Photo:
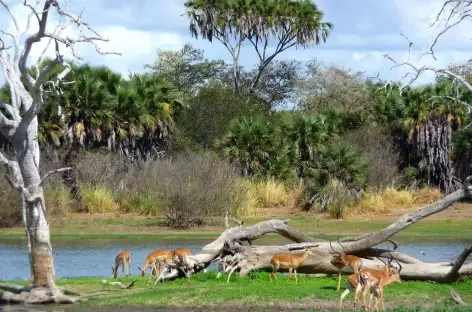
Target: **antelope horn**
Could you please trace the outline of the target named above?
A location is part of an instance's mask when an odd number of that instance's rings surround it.
[[[381,259],[380,258],[378,253],[378,249],[379,248],[375,247],[377,257],[376,255],[376,258],[384,264],[386,265],[388,264]]]
[[[345,254],[345,250],[344,246],[340,243],[340,239],[338,234],[338,240],[337,238],[338,243],[342,248],[343,249],[343,253]]]
[[[330,245],[331,249],[335,252],[340,256],[341,256],[341,253],[340,253],[334,249],[332,245],[331,240],[329,240]]]

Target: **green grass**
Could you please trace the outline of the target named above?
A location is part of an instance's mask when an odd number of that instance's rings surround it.
[[[53,239],[118,239],[131,238],[135,239],[148,238],[167,238],[171,239],[198,238],[216,238],[224,229],[222,220],[213,220],[209,226],[193,228],[186,230],[175,230],[164,226],[164,220],[160,218],[146,218],[129,215],[119,216],[103,216],[97,215],[92,217],[75,215],[73,216],[50,221],[51,227],[51,234]],[[343,236],[360,234],[379,230],[391,224],[396,219],[370,220],[332,220],[319,218],[312,215],[291,217],[289,225],[298,230],[318,238],[335,238],[338,234]],[[416,240],[451,240],[470,239],[472,235],[472,221],[468,219],[424,219],[396,235],[395,238]],[[25,238],[24,228],[12,228],[10,229],[0,229],[0,239],[16,238]],[[245,225],[251,225],[268,219],[257,218],[245,219]]]
[[[288,280],[287,276],[278,275],[278,281],[270,282],[269,273],[261,272],[253,272],[248,277],[242,278],[236,275],[232,276],[230,283],[226,283],[226,275],[217,280],[215,271],[193,275],[189,281],[182,279],[160,283],[154,286],[152,281],[147,277],[118,278],[123,284],[127,284],[134,279],[138,281],[132,290],[121,290],[116,287],[99,284],[100,278],[76,278],[59,280],[57,284],[82,295],[100,292],[104,293],[87,299],[79,305],[92,305],[117,306],[122,305],[143,306],[176,307],[228,306],[253,307],[274,307],[281,306],[299,309],[322,307],[329,310],[336,310],[340,294],[344,289],[339,292],[335,290],[337,276],[325,277],[313,277],[299,274],[297,285],[294,280]],[[405,281],[401,284],[395,283],[388,286],[384,293],[386,308],[394,308],[398,311],[420,311],[417,307],[421,307],[421,311],[435,306],[436,311],[451,311],[455,307],[450,298],[450,288],[453,287],[462,297],[465,302],[472,303],[472,279],[468,278],[463,279],[451,285],[414,281]],[[344,304],[344,309],[351,309],[353,304],[353,293],[346,297]],[[344,287],[346,278],[344,275],[342,285]],[[113,281],[107,277],[107,281]]]

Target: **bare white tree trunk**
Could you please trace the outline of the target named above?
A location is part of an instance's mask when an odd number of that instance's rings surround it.
[[[23,187],[30,190],[37,195],[33,201],[24,199],[22,202],[22,209],[25,214],[25,224],[29,242],[29,247],[31,266],[33,278],[33,286],[38,287],[48,287],[48,281],[54,281],[54,270],[52,250],[50,239],[49,225],[46,218],[46,210],[43,192],[39,170],[40,153],[38,144],[37,117],[34,118],[24,134],[20,127],[12,143],[17,157],[18,164],[23,182]],[[30,146],[25,151],[23,146]]]
[[[72,168],[63,168],[48,172],[42,179],[39,172],[40,154],[38,139],[38,121],[37,116],[42,106],[47,105],[46,88],[51,88],[51,92],[57,96],[58,114],[62,117],[60,87],[71,68],[60,53],[59,48],[61,43],[78,59],[75,48],[76,43],[85,42],[93,44],[99,54],[110,54],[99,50],[96,41],[108,41],[102,37],[78,16],[63,9],[58,0],[37,1],[36,5],[31,5],[26,1],[21,2],[29,11],[27,29],[32,23],[31,18],[37,21],[38,30],[24,40],[24,46],[20,48],[20,42],[23,35],[28,34],[28,30],[21,29],[18,17],[13,14],[5,0],[0,0],[0,5],[10,17],[15,29],[11,34],[2,28],[0,35],[0,64],[10,92],[10,103],[0,102],[0,131],[11,143],[15,152],[14,159],[8,159],[0,152],[0,163],[7,167],[6,177],[12,187],[22,195],[22,216],[26,229],[33,285],[31,289],[6,287],[10,292],[0,293],[0,301],[8,301],[38,303],[56,302],[61,303],[71,303],[75,300],[63,294],[55,285],[55,274],[49,227],[46,216],[46,210],[43,191],[43,182],[51,174]],[[40,41],[45,38],[49,42],[36,63],[36,76],[32,77],[26,66],[30,52],[34,44]],[[44,55],[51,43],[55,43],[56,58],[45,66],[40,66]],[[55,29],[48,30],[48,16],[53,9],[62,21]],[[62,36],[62,32],[70,25],[78,26],[81,34],[75,39],[68,36]],[[62,64],[63,70],[57,76],[48,81],[50,72]]]

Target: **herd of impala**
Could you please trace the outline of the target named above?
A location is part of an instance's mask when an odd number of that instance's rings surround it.
[[[368,311],[371,307],[372,299],[375,299],[375,309],[378,310],[379,302],[383,311],[384,307],[383,291],[384,287],[394,282],[401,283],[400,272],[402,268],[401,264],[397,261],[399,269],[391,265],[392,259],[385,263],[379,258],[384,264],[383,270],[365,269],[362,268],[362,259],[353,255],[349,255],[344,252],[340,253],[333,248],[330,241],[331,249],[337,253],[330,262],[338,271],[338,277],[337,290],[340,290],[341,275],[344,267],[350,266],[354,273],[347,278],[347,288],[341,295],[339,304],[339,308],[342,308],[343,299],[352,291],[355,291],[354,304],[358,303]],[[158,249],[150,253],[146,258],[142,268],[138,267],[143,278],[145,276],[147,269],[151,268],[151,277],[158,277],[161,269],[164,265],[169,264],[183,256],[191,256],[193,252],[184,248],[178,248],[173,250]],[[299,254],[288,253],[274,255],[271,260],[271,265],[273,269],[270,275],[270,281],[274,276],[277,280],[276,272],[281,268],[288,269],[290,279],[293,271],[297,284],[297,269],[310,255],[314,255],[313,251],[306,247],[304,252]],[[130,252],[126,250],[121,250],[115,258],[115,264],[112,268],[112,276],[116,279],[119,266],[122,266],[123,274],[126,270],[126,275],[130,276],[131,258]],[[366,304],[366,295],[370,293],[368,306]],[[359,299],[359,295],[363,288],[362,303]],[[338,243],[342,246],[338,238]]]

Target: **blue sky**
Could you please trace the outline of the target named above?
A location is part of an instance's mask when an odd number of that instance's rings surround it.
[[[278,59],[297,59],[302,61],[316,58],[328,65],[337,65],[357,71],[365,71],[368,76],[374,76],[379,72],[382,79],[400,79],[405,73],[404,69],[389,70],[392,64],[381,56],[386,53],[399,61],[407,56],[407,42],[399,33],[403,33],[414,41],[418,56],[421,48],[427,44],[437,29],[428,27],[443,2],[442,0],[314,0],[325,14],[325,20],[333,22],[335,26],[327,43],[307,49],[290,49],[281,54]],[[102,56],[97,54],[93,48],[83,44],[77,49],[84,61],[96,65],[106,65],[125,75],[129,72],[144,72],[143,64],[152,63],[156,58],[156,48],[177,50],[190,41],[195,47],[204,49],[206,57],[230,60],[228,52],[218,41],[211,43],[202,39],[198,40],[191,38],[188,28],[188,18],[180,15],[185,12],[182,0],[69,0],[69,11],[79,12],[85,8],[83,18],[92,25],[105,37],[109,38],[111,42],[100,45],[102,49],[121,52],[122,56]],[[443,39],[438,47],[437,62],[428,57],[421,60],[419,64],[425,63],[439,67],[455,62],[467,60],[472,46],[466,26],[459,28]],[[21,25],[25,26],[27,10],[22,7],[19,0],[7,1],[19,18]],[[249,45],[242,52],[241,61],[244,66],[253,66],[257,60],[253,51]],[[0,28],[9,30],[13,27],[4,11],[0,9]],[[37,59],[45,45],[42,41],[32,51],[30,64]],[[422,77],[421,82],[430,82],[433,76],[429,74]],[[72,36],[78,33],[73,29],[69,29],[66,34]],[[49,22],[52,28],[58,20],[53,18]],[[0,74],[0,84],[5,80]],[[47,54],[53,55],[52,48]]]

